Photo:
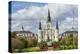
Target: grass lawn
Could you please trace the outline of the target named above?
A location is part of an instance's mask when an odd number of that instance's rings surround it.
[[[40,51],[40,48],[38,47],[32,47],[28,48],[22,49],[22,52],[33,52]]]
[[[66,46],[62,45],[61,44],[60,48],[54,49],[52,48],[54,47],[48,47],[48,51],[52,51],[53,50],[53,51],[58,50],[62,50],[73,49],[73,46],[71,45],[68,46],[64,45]],[[28,47],[30,48],[25,48],[20,51],[22,52],[37,52],[42,50],[38,47]],[[19,52],[19,49],[16,49],[15,52]],[[75,49],[76,49],[76,48],[75,47]]]

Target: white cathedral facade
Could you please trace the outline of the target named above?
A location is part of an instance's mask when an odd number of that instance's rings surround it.
[[[56,21],[56,29],[53,29],[52,24],[51,18],[50,15],[50,11],[48,9],[48,14],[46,24],[45,28],[42,28],[42,26],[41,22],[39,22],[39,26],[38,35],[38,42],[44,41],[49,42],[56,41],[57,43],[58,39],[59,30],[58,25],[58,21]]]

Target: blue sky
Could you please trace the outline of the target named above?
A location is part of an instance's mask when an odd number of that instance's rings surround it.
[[[36,6],[40,7],[46,5],[48,3],[34,3],[30,2],[32,3],[29,2],[25,3],[27,2],[23,2],[13,1],[12,4],[12,12],[15,12],[21,9],[26,8],[27,9],[32,6]]]
[[[59,29],[60,33],[62,33],[68,30],[71,30],[72,26],[74,27],[74,30],[78,30],[78,9],[77,5],[65,4],[61,4],[47,3],[38,3],[32,2],[34,3],[30,2],[23,2],[15,1],[14,3],[14,0],[11,4],[11,12],[12,10],[11,17],[12,19],[11,24],[12,22],[11,29],[13,31],[21,31],[22,30],[21,27],[23,26],[25,31],[29,30],[30,31],[35,32],[33,33],[37,33],[38,29],[39,25],[38,27],[40,20],[42,24],[43,29],[46,25],[47,16],[48,8],[50,10],[50,14],[52,22],[51,22],[52,24],[52,28],[55,29],[56,19],[58,19],[59,23]],[[73,22],[73,16],[74,18],[74,25]]]

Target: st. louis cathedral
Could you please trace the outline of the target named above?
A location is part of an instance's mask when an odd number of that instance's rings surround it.
[[[46,24],[45,28],[42,28],[42,26],[41,22],[39,22],[39,26],[38,35],[38,42],[45,41],[48,43],[53,42],[51,41],[56,41],[57,43],[58,39],[59,30],[58,25],[58,20],[56,20],[56,29],[53,29],[52,24],[50,13],[49,9],[48,12],[48,14]]]

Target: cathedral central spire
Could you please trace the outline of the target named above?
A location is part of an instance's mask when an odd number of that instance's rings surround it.
[[[47,21],[50,22],[51,22],[50,12],[48,8],[48,17]]]

